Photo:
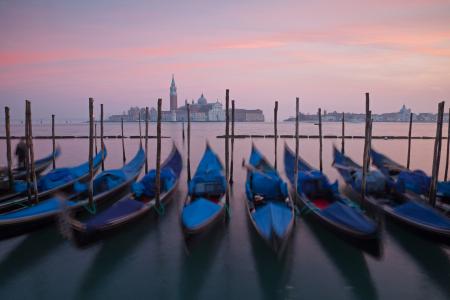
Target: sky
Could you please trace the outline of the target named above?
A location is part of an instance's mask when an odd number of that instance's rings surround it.
[[[295,97],[299,97],[301,112],[315,113],[318,107],[330,111],[364,112],[364,92],[370,92],[372,112],[377,113],[398,111],[403,103],[416,112],[436,112],[438,101],[450,101],[450,1],[427,0],[327,1],[169,1],[17,1],[0,1],[0,104],[10,106],[13,119],[24,116],[24,99],[31,100],[34,118],[48,118],[54,113],[57,119],[88,118],[88,97],[93,97],[96,105],[103,103],[106,115],[121,113],[131,106],[155,106],[158,97],[163,99],[163,109],[168,109],[170,80],[174,73],[178,90],[178,103],[198,98],[202,92],[209,101],[224,101],[226,88],[239,108],[262,108],[268,121],[272,119],[274,101],[279,100],[279,113],[281,118],[295,115]]]

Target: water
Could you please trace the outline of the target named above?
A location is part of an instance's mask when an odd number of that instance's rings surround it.
[[[284,258],[276,258],[251,228],[246,216],[244,187],[245,173],[240,166],[242,158],[248,158],[252,139],[236,139],[235,144],[234,185],[231,198],[231,222],[220,226],[203,239],[186,245],[181,232],[179,221],[180,206],[186,191],[186,173],[184,168],[179,188],[164,216],[158,218],[151,215],[125,228],[109,238],[82,249],[63,239],[54,226],[33,233],[0,242],[0,299],[56,299],[122,299],[126,298],[177,299],[292,299],[305,298],[332,299],[390,299],[394,298],[431,299],[450,299],[450,249],[417,236],[387,222],[383,233],[382,256],[374,257],[354,247],[307,218],[298,219]],[[194,171],[203,152],[206,138],[223,159],[224,140],[214,138],[224,132],[224,123],[193,123],[192,128],[192,171]],[[58,166],[74,165],[86,160],[88,152],[87,139],[57,140],[63,151],[57,162]],[[431,168],[433,140],[413,140],[412,168],[421,168],[429,173]],[[406,161],[407,140],[373,140],[374,147],[402,163]],[[273,123],[237,123],[236,134],[273,134]],[[121,167],[121,139],[112,139],[105,142],[108,149],[106,168]],[[314,165],[318,165],[318,140],[300,140],[300,154]],[[374,123],[374,134],[407,135],[408,124]],[[324,170],[331,179],[340,179],[337,173],[331,166],[331,149],[333,142],[340,147],[340,140],[326,139],[324,143]],[[187,147],[181,140],[181,124],[163,124],[163,135],[171,136],[185,155]],[[87,135],[87,124],[71,124],[56,126],[57,134]],[[346,140],[346,152],[358,162],[362,159],[363,140]],[[273,139],[253,139],[254,143],[273,161]],[[35,140],[36,158],[51,152],[51,140]],[[434,124],[417,124],[414,128],[414,135],[434,135]],[[284,142],[294,147],[294,139],[279,139],[278,158],[279,168],[284,177],[282,155]],[[127,158],[131,158],[137,150],[139,139],[126,139]],[[349,135],[364,134],[363,124],[347,124],[346,130]],[[340,124],[324,123],[324,134],[340,134]],[[156,148],[155,140],[149,140],[149,167],[154,167]],[[120,124],[105,124],[105,135],[120,135]],[[294,123],[279,123],[279,134],[293,134]],[[317,134],[317,126],[301,123],[300,134]],[[34,135],[50,135],[50,127],[45,125],[34,125]],[[138,135],[137,123],[125,124],[125,135]],[[171,140],[164,139],[162,145],[164,159],[171,147]],[[18,125],[13,125],[11,134],[22,134],[23,128]],[[150,124],[150,134],[156,134],[156,125]],[[1,151],[0,164],[5,165],[4,151]],[[6,149],[2,139],[0,149]]]

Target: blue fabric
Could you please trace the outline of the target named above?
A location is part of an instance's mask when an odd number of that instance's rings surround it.
[[[437,194],[439,197],[448,198],[450,197],[450,181],[445,182],[445,181],[441,182],[438,182],[437,189]]]
[[[223,207],[204,198],[198,198],[192,202],[184,207],[182,213],[182,219],[183,225],[187,228],[191,229],[195,229],[199,227],[216,215],[220,212]]]
[[[369,194],[381,194],[386,192],[386,180],[384,175],[379,171],[374,170],[368,172],[366,178],[366,192]],[[358,170],[353,174],[354,182],[353,186],[356,190],[360,191],[362,188],[362,182],[363,174],[362,170]]]
[[[130,198],[126,198],[119,201],[106,210],[90,219],[86,224],[87,231],[91,231],[100,228],[105,225],[115,220],[133,213],[140,210],[145,205],[141,202]]]
[[[285,183],[278,177],[273,176],[269,176],[260,172],[252,172],[251,175],[251,186],[250,186],[252,194],[257,194],[262,196],[266,199],[273,199],[271,200],[281,199],[282,200],[288,196],[287,191],[286,183]]]
[[[38,190],[41,192],[45,191],[50,190],[66,183],[74,180],[85,175],[89,172],[89,163],[87,162],[76,167],[66,168],[59,168],[52,170],[48,173],[41,177],[38,181]],[[94,157],[93,162],[94,168],[96,168],[100,165],[101,161],[101,151]],[[106,156],[106,147],[104,151]]]
[[[281,202],[269,202],[261,207],[256,209],[252,216],[258,228],[261,233],[266,239],[270,239],[274,233],[278,237],[283,237],[287,232],[288,226],[292,219],[293,215],[291,210],[285,203]]]
[[[322,196],[325,194],[330,196],[338,192],[338,187],[337,182],[331,185],[328,179],[324,174],[317,170],[313,170],[309,171],[305,171],[299,172],[298,177],[298,183],[297,187],[299,193],[303,193],[309,197],[313,197],[314,198],[320,195]]]
[[[375,224],[364,216],[358,209],[354,207],[350,207],[344,204],[339,201],[335,201],[335,202],[320,212],[323,216],[340,224],[350,228],[356,231],[368,234],[375,232],[377,228]]]
[[[190,195],[202,196],[215,195],[219,195],[225,193],[227,185],[226,180],[223,174],[223,168],[220,161],[215,153],[207,145],[207,147],[197,169],[194,176],[190,182],[189,181],[188,191]]]
[[[398,193],[403,193],[406,191],[411,191],[417,194],[422,194],[426,195],[428,194],[431,182],[431,178],[426,175],[423,171],[419,170],[413,171],[403,171],[399,173],[395,187]]]
[[[399,215],[423,224],[444,229],[450,229],[450,220],[444,216],[440,214],[434,209],[431,207],[411,201],[407,202],[394,208],[394,211]]]
[[[0,220],[5,220],[18,219],[26,217],[34,216],[43,214],[51,212],[56,213],[61,210],[61,204],[63,200],[55,197],[44,201],[32,206],[8,213],[4,213],[0,215]],[[76,202],[66,201],[66,206],[72,206],[76,204]]]
[[[140,197],[143,195],[147,197],[151,198],[155,197],[156,189],[156,170],[152,170],[144,176],[139,182],[133,184],[132,189],[136,196],[136,197]],[[175,183],[177,178],[174,172],[170,168],[166,168],[161,170],[160,176],[160,180],[161,192],[165,192],[172,188]]]
[[[96,195],[101,193],[112,189],[118,186],[127,180],[127,177],[125,173],[120,169],[115,169],[117,170],[112,170],[104,171],[94,178],[93,183],[93,194]]]

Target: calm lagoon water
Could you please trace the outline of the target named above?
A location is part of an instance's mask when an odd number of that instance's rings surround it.
[[[284,256],[278,259],[258,237],[247,220],[244,188],[245,174],[240,165],[243,158],[248,158],[252,141],[273,161],[274,157],[273,139],[235,139],[234,183],[231,199],[231,220],[194,243],[185,244],[179,224],[180,205],[186,192],[186,170],[184,169],[178,190],[164,216],[158,217],[150,215],[108,238],[81,249],[63,238],[55,226],[0,242],[0,299],[122,299],[127,298],[144,299],[332,299],[450,299],[450,249],[415,235],[387,221],[383,233],[382,255],[375,257],[356,248],[305,217],[298,218],[292,238]],[[194,171],[203,152],[207,138],[220,157],[224,155],[224,140],[215,137],[224,133],[224,123],[192,123],[192,171]],[[57,140],[63,151],[56,166],[74,165],[87,160],[89,142],[85,139]],[[413,140],[412,168],[421,168],[429,173],[431,168],[433,140]],[[373,140],[374,147],[402,163],[406,162],[407,140]],[[108,156],[105,163],[106,168],[121,167],[121,139],[110,139],[105,141],[108,151]],[[273,134],[273,123],[236,123],[236,134]],[[407,135],[408,124],[374,123],[374,135]],[[314,165],[318,166],[318,139],[300,140],[300,154]],[[324,171],[332,180],[341,179],[331,165],[331,151],[333,143],[340,147],[339,139],[324,139]],[[172,137],[185,156],[187,148],[181,138],[181,124],[162,123],[163,135]],[[87,135],[88,124],[61,124],[56,127],[57,135]],[[346,140],[346,152],[357,161],[362,161],[363,140]],[[51,152],[51,140],[35,140],[36,158]],[[414,136],[434,135],[435,124],[417,124],[414,128]],[[284,177],[282,156],[284,142],[294,148],[294,139],[278,139],[278,166]],[[131,159],[139,144],[139,139],[126,139],[126,156]],[[363,135],[363,124],[346,124],[347,135]],[[340,135],[340,124],[324,123],[324,134]],[[317,125],[300,123],[300,134],[317,134]],[[106,123],[105,135],[120,135],[120,124]],[[37,124],[33,127],[34,135],[50,135],[50,126]],[[279,123],[279,134],[293,134],[294,123]],[[155,140],[149,140],[149,163],[154,168],[156,147]],[[127,123],[125,127],[125,135],[138,135],[138,123]],[[172,139],[164,139],[162,144],[163,160],[170,150]],[[5,144],[3,139],[0,143],[0,166],[5,164]],[[19,135],[24,131],[20,125],[12,125],[12,134]],[[156,124],[150,124],[150,135],[156,134]],[[5,135],[2,127],[0,135]]]

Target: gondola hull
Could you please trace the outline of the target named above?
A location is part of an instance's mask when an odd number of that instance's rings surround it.
[[[89,203],[89,199],[81,199],[77,201],[67,201],[58,197],[54,197],[41,202],[34,206],[27,208],[19,209],[13,212],[9,212],[4,214],[0,214],[0,238],[6,238],[34,230],[54,221],[63,213],[75,213],[84,209]],[[93,201],[96,206],[100,206],[105,202],[123,194],[129,188],[131,184],[139,175],[142,169],[144,161],[144,156],[142,148],[128,167],[127,171],[124,171],[124,181],[107,190],[94,195]]]
[[[183,232],[186,238],[188,238],[194,235],[199,235],[204,233],[210,230],[215,226],[221,222],[219,221],[223,221],[225,217],[226,210],[224,205],[222,205],[218,212],[212,216],[206,221],[199,226],[195,227],[188,227],[184,225],[183,221],[181,221],[182,227]],[[220,202],[224,202],[225,201],[224,196],[223,197]],[[190,200],[191,199],[186,200],[189,202]]]

